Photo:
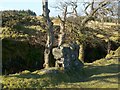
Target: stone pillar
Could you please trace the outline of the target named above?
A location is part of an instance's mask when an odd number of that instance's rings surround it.
[[[54,57],[56,60],[56,67],[63,67],[65,71],[67,71],[73,69],[81,69],[79,68],[83,67],[83,63],[78,59],[79,53],[79,45],[74,45],[76,44],[71,45],[67,44],[63,44],[63,45],[59,47],[61,48],[54,48],[52,52],[54,56]]]

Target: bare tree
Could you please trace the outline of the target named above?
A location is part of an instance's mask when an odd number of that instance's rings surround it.
[[[84,2],[85,9],[84,7],[84,12],[86,16],[84,17],[85,18],[80,21],[82,22],[75,22],[74,25],[72,23],[72,28],[75,28],[73,29],[77,28],[78,31],[77,32],[78,36],[82,38],[80,38],[80,42],[79,45],[80,43],[79,58],[80,60],[84,61],[84,52],[86,45],[85,41],[86,41],[85,37],[86,38],[85,32],[87,32],[83,30],[86,26],[89,21],[94,20],[99,17],[103,16],[104,15],[109,15],[110,13],[113,14],[113,11],[112,10],[114,6],[112,6],[114,5],[110,3],[113,1],[109,0],[100,0],[102,1],[96,0],[91,0],[88,2]],[[70,14],[74,16],[74,18],[78,17],[77,13],[78,3],[77,4],[76,0],[72,0],[66,1],[68,0],[62,0],[64,1],[60,1],[60,5],[58,4],[57,8],[65,13],[62,16],[66,18],[67,15]],[[60,19],[63,24],[63,25],[61,24],[62,25],[61,28],[63,28],[63,26],[65,30],[65,26],[64,24],[65,24],[66,20],[64,18],[63,21],[60,17]],[[68,6],[72,7],[71,11],[66,10],[70,7]],[[109,49],[110,46],[110,43],[107,44],[109,44],[108,48]],[[64,39],[61,39],[61,43],[63,40]],[[65,6],[67,8],[62,8]],[[63,31],[62,29],[60,30]],[[83,40],[81,39],[84,38]],[[81,2],[80,4],[82,4]],[[64,23],[62,22],[64,21]],[[61,37],[63,37],[62,35]],[[110,51],[108,50],[108,52]],[[94,36],[95,38],[95,35]]]
[[[53,41],[53,24],[50,19],[49,15],[50,11],[48,8],[48,0],[42,0],[43,10],[43,16],[45,20],[47,28],[47,40],[45,49],[44,54],[44,65],[42,65],[46,68],[50,67],[49,66],[50,58],[50,54],[52,49]]]
[[[60,6],[56,7],[62,10],[62,14],[61,18],[59,14],[58,17],[60,20],[60,32],[58,42],[58,47],[59,47],[63,44],[65,35],[65,26],[67,14],[67,9],[68,7],[66,3],[62,4],[61,5],[63,6],[59,7]]]
[[[99,16],[101,17],[102,15],[102,18],[105,14],[106,16],[111,14],[110,13],[112,14],[110,15],[114,15],[114,11],[113,10],[115,6],[113,2],[109,0],[104,0],[100,1],[96,0],[91,0],[91,2],[86,2],[84,3],[85,5],[84,13],[86,14],[85,18],[81,21],[81,25],[79,26],[85,27],[85,26],[89,21],[94,20]],[[84,59],[84,50],[86,45],[84,44],[87,44],[83,41],[80,45],[79,55],[79,59],[83,61]],[[104,35],[107,35],[106,39],[107,37],[108,40],[108,50],[107,50],[109,54],[110,50],[110,45],[111,47],[110,40],[109,39],[107,34]],[[80,33],[79,34],[84,36],[84,35],[80,30]],[[102,32],[97,31],[100,33]]]
[[[63,9],[64,9],[63,12],[63,17],[61,17],[58,15],[59,18],[61,22],[60,23],[60,31],[58,43],[58,47],[59,47],[63,44],[65,35],[64,31],[65,33],[65,26],[67,13],[67,6],[64,6]]]
[[[65,31],[66,23],[67,15],[72,14],[73,14],[74,17],[78,16],[77,15],[77,9],[76,11],[77,5],[77,0],[74,1],[74,2],[71,0],[67,0],[69,1],[65,0],[58,2],[57,0],[58,5],[53,8],[56,8],[62,11],[62,16],[58,15],[58,17],[60,20],[60,31],[58,43],[58,47],[59,47],[63,44],[65,35]],[[68,12],[69,5],[70,6],[72,6],[72,11]]]

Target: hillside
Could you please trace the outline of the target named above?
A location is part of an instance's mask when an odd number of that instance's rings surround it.
[[[26,12],[28,11],[4,11],[3,14],[3,20],[2,27],[0,27],[2,34],[0,34],[0,38],[2,39],[2,59],[3,63],[1,64],[3,65],[2,70],[3,70],[2,73],[5,74],[14,73],[27,69],[33,71],[38,69],[42,69],[44,61],[43,60],[44,50],[46,42],[46,31],[44,21],[42,18],[39,18],[32,14],[28,13]],[[54,46],[58,45],[57,44],[57,39],[55,36],[55,41]],[[54,31],[54,35],[56,36],[58,31],[56,31],[58,30]],[[53,27],[56,28],[58,27]]]
[[[23,0],[17,2],[13,0],[5,0],[1,2],[5,5],[3,5],[0,11],[0,33],[1,47],[0,51],[1,62],[0,89],[39,89],[52,89],[66,89],[75,90],[92,88],[97,89],[107,89],[107,88],[111,90],[115,89],[119,89],[119,81],[120,73],[119,69],[120,53],[120,20],[118,10],[119,12],[120,0],[58,0],[60,1],[40,0],[35,1]]]
[[[47,69],[38,70],[33,72],[31,72],[27,70],[23,71],[19,73],[2,76],[0,78],[1,78],[3,82],[2,83],[2,87],[5,88],[118,88],[118,83],[119,85],[118,78],[119,73],[120,75],[118,68],[118,55],[117,58],[112,58],[108,60],[104,59],[99,60],[92,63],[85,63],[85,65],[83,69],[76,71],[71,70],[70,72],[63,72],[62,69],[53,68]],[[113,55],[110,55],[110,54],[106,56],[107,58],[109,57],[107,56],[112,57],[119,54],[117,53],[120,53],[120,48],[116,50]]]
[[[3,20],[2,27],[0,27],[0,30],[2,31],[2,35],[1,33],[0,37],[2,40],[3,44],[2,48],[3,48],[2,54],[3,52],[3,59],[2,57],[3,63],[3,74],[15,73],[20,71],[27,70],[25,69],[32,71],[43,68],[44,50],[46,42],[46,26],[44,20],[41,16],[35,16],[34,12],[30,11],[4,11],[2,16]],[[92,62],[98,59],[105,57],[106,55],[107,42],[105,36],[103,36],[100,34],[94,34],[99,38],[96,40],[93,38],[91,38],[91,35],[89,36],[85,34],[85,36],[87,36],[86,40],[87,46],[86,44],[85,55],[85,62]],[[110,37],[112,41],[111,48],[112,50],[116,50],[120,44],[119,41],[118,26],[113,25],[109,24],[109,27],[104,27],[107,25],[103,25],[103,27],[100,23],[95,24],[95,22],[92,22],[92,24],[88,24],[88,26],[82,30],[87,30],[96,31],[96,30],[100,31],[100,30],[105,32],[106,33],[112,32],[111,33]],[[58,25],[60,24],[59,19],[54,18],[53,20],[54,26],[54,38],[55,36],[54,43],[54,47],[56,47],[58,42],[58,36],[60,28]],[[75,35],[74,36],[74,32],[73,35],[69,32],[66,32],[65,41],[68,43],[70,43]],[[55,61],[52,55],[51,59],[53,63],[50,65],[53,66],[55,65],[53,64]],[[98,27],[102,29],[99,30]],[[77,38],[80,39],[81,39],[81,37]],[[14,63],[13,61],[14,59]]]
[[[30,11],[4,11],[2,16],[3,20],[2,27],[0,27],[1,32],[2,30],[2,35],[0,35],[0,39],[2,40],[2,72],[3,76],[0,76],[2,87],[7,89],[10,88],[118,88],[118,76],[119,72],[118,68],[119,62],[120,45],[120,41],[119,30],[120,25],[114,23],[110,23],[106,22],[104,24],[100,22],[91,22],[86,25],[86,27],[80,27],[80,29],[84,32],[83,36],[77,37],[74,33],[67,31],[72,29],[68,24],[70,23],[66,23],[68,26],[66,31],[65,34],[65,43],[69,43],[73,41],[74,40],[80,40],[85,41],[86,44],[85,49],[85,54],[84,67],[79,70],[76,71],[72,70],[69,72],[64,72],[62,68],[55,68],[43,69],[44,58],[44,54],[45,46],[47,38],[47,31],[46,33],[47,28],[45,22],[45,20],[40,16],[36,16],[34,12]],[[58,42],[58,35],[60,34],[59,19],[56,18],[52,19],[52,20],[54,24],[53,30],[54,36],[54,42],[53,47],[56,47]],[[111,42],[111,49],[110,54],[107,54],[108,40],[109,38]],[[50,65],[51,67],[55,66],[55,60],[52,54],[50,59],[51,61]],[[94,37],[91,36],[94,35]]]

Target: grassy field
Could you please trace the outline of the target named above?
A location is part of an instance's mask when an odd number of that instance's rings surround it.
[[[72,70],[69,72],[65,72],[61,69],[56,68],[52,68],[39,70],[32,72],[26,70],[22,72],[14,74],[7,75],[1,76],[0,77],[2,81],[3,88],[118,88],[119,83],[118,80],[118,76],[119,72],[118,67],[118,58],[113,58],[115,56],[120,52],[120,47],[112,56],[112,59],[110,54],[105,57],[108,59],[101,59],[96,61],[92,63],[85,63],[84,68],[81,69],[76,71]]]
[[[3,88],[118,88],[119,83],[118,80],[119,73],[118,64],[119,66],[118,59],[118,53],[120,52],[120,48],[115,52],[113,51],[104,58],[96,61],[92,63],[85,63],[83,68],[80,70],[75,70],[77,71],[72,70],[69,72],[65,72],[60,68],[53,68],[38,70],[31,72],[27,70],[14,74],[12,74],[0,76],[0,83],[1,83]],[[29,26],[21,27],[22,30],[21,31],[25,32],[25,34],[21,34],[21,32],[18,36],[18,34],[11,33],[10,36],[9,36],[6,34],[5,33],[4,37],[9,37],[11,36],[13,38],[22,37],[26,37],[29,35],[36,35],[37,31],[45,32],[45,31],[42,27],[32,25],[34,26]],[[97,23],[96,24],[92,23],[94,24],[92,25],[90,23],[90,27],[95,28],[95,26],[93,26],[94,25],[98,26],[98,24],[99,24],[102,29],[107,30],[107,32],[111,32],[112,34],[113,35],[109,38],[112,40],[116,40],[116,42],[119,38],[118,32],[118,28],[113,29],[115,25],[114,23],[104,23],[107,25],[102,25],[107,27],[101,27],[102,22],[101,24]],[[54,25],[59,25],[60,21],[57,19],[58,20],[53,20]],[[97,36],[102,38],[105,36],[101,36],[101,34]],[[43,19],[40,17],[36,17],[40,20]],[[6,28],[2,28],[6,30],[8,29]],[[26,30],[30,32],[28,32],[26,34]],[[0,34],[0,38],[2,37]],[[89,28],[89,23],[88,26]],[[8,33],[10,33],[9,31]]]

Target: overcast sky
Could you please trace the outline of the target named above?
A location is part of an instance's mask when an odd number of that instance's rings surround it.
[[[35,12],[36,12],[37,15],[40,15],[42,11],[41,0],[0,0],[0,10],[28,10],[29,9]]]
[[[0,0],[0,10],[28,10],[29,9],[33,11],[38,15],[41,15],[42,13],[42,7],[41,3],[42,5],[42,0]],[[56,9],[52,8],[52,5],[56,4],[55,1],[56,0],[49,0],[49,9],[51,10],[50,15],[53,16],[57,16],[59,13]]]
[[[42,5],[42,0],[0,0],[0,10],[28,10],[29,9],[33,11],[38,15],[41,15],[42,13],[42,7],[41,3]],[[57,3],[56,0],[48,0],[49,2],[49,9],[51,10],[50,15],[51,16],[59,16],[57,15],[61,13],[60,12],[54,8],[51,7],[58,4]],[[78,11],[79,14],[81,11]]]
[[[41,3],[42,5],[42,0],[0,0],[0,11],[3,10],[28,10],[29,9],[33,11],[38,15],[41,15],[42,13],[42,7]],[[50,16],[58,16],[59,13],[60,15],[60,11],[59,11],[52,7],[58,4],[57,1],[64,1],[62,0],[48,0],[49,2],[49,8],[51,12],[50,11]],[[78,12],[78,14],[81,14],[82,16],[83,12],[83,8],[82,4],[81,7],[79,3]],[[81,2],[85,1],[84,2],[92,1],[90,0],[78,0],[80,4]],[[98,1],[100,0],[96,0]]]

